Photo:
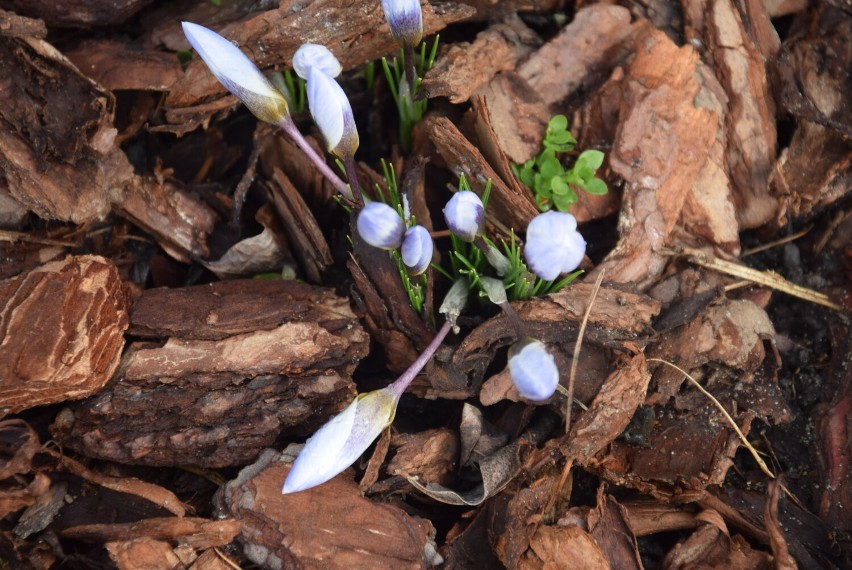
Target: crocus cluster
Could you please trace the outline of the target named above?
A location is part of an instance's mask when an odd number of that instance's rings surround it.
[[[404,221],[395,209],[388,205],[380,202],[371,202],[365,206],[358,215],[356,226],[358,233],[365,242],[374,247],[386,250],[400,249],[400,254],[404,263],[410,274],[419,275],[425,272],[430,265],[434,249],[433,241],[427,229],[417,224],[407,229]]]
[[[342,195],[355,205],[361,205],[357,187],[354,191],[334,173],[301,134],[292,119],[285,98],[242,51],[232,43],[212,30],[190,22],[183,22],[182,26],[185,36],[219,82],[241,101],[260,120],[274,124],[282,128]],[[309,103],[312,114],[327,143],[329,150],[347,163],[347,172],[358,146],[358,135],[348,100],[340,87],[333,78],[340,73],[341,65],[325,47],[309,44],[293,59],[299,75],[307,78]]]

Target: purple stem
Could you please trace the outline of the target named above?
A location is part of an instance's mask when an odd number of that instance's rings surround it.
[[[414,48],[410,46],[404,46],[405,72],[406,80],[409,85],[412,102],[415,100],[416,92],[416,75],[414,58],[415,56]]]
[[[354,202],[356,208],[360,208],[363,207],[363,199],[360,184],[357,175],[357,171],[355,161],[353,157],[349,157],[343,161],[344,166],[349,183],[349,187],[351,190],[353,197],[352,201]]]
[[[419,372],[423,369],[440,346],[451,329],[451,323],[446,321],[430,343],[423,352],[401,376],[387,388],[398,397],[402,395]]]
[[[341,195],[349,201],[354,203],[354,198],[350,188],[328,165],[325,161],[310,145],[298,129],[289,114],[277,124],[296,144],[308,157],[316,166],[319,170]]]

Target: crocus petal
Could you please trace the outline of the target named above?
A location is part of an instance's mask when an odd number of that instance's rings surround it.
[[[415,225],[407,230],[400,249],[401,256],[404,263],[412,275],[419,275],[426,271],[430,264],[432,259],[434,247],[431,236],[426,228],[420,225]]]
[[[541,341],[527,338],[514,345],[510,351],[509,366],[510,375],[515,386],[522,397],[538,402],[546,400],[552,396],[555,391],[559,381],[559,372],[554,358]]]
[[[446,222],[451,232],[464,241],[471,242],[481,233],[484,223],[484,209],[481,199],[474,192],[465,190],[456,192],[447,203],[443,210]]]
[[[359,141],[351,107],[345,93],[336,81],[315,67],[309,70],[307,82],[307,93],[310,110],[315,122],[325,138],[329,151],[341,158],[351,158],[357,149]]]
[[[299,77],[307,79],[311,69],[316,68],[330,77],[336,77],[342,72],[342,66],[330,50],[323,45],[307,43],[299,47],[294,55],[292,63],[294,69]]]
[[[422,20],[422,12],[419,0],[382,0],[382,8],[389,25],[392,36],[401,45],[414,48],[422,38],[423,29]]]
[[[182,22],[183,30],[189,42],[217,79],[234,95],[259,119],[266,122],[277,123],[286,116],[288,112],[286,100],[245,54],[232,43],[212,30],[190,22]]]
[[[292,466],[282,489],[282,493],[292,493],[308,489],[326,482],[342,472],[355,462],[378,436],[393,420],[399,398],[386,388],[360,395],[342,412],[333,418],[316,432],[307,442]]]
[[[387,250],[395,249],[401,246],[405,232],[405,226],[397,211],[388,205],[380,202],[371,202],[364,207],[358,215],[357,226],[358,233],[365,242],[374,247]]]
[[[530,269],[539,277],[546,280],[555,280],[560,274],[569,272],[577,268],[582,261],[586,251],[586,242],[576,229],[576,220],[572,214],[554,211],[549,211],[535,217],[529,224],[526,235],[526,242],[524,248],[524,255]]]

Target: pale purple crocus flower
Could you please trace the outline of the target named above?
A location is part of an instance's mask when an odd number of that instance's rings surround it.
[[[308,440],[296,459],[283,485],[282,492],[286,494],[306,490],[326,482],[342,472],[354,463],[393,420],[399,399],[416,376],[426,365],[451,329],[449,320],[442,327],[431,342],[413,364],[393,383],[385,388],[358,395],[347,408],[324,425]]]
[[[426,228],[420,225],[415,225],[406,231],[400,250],[401,257],[410,274],[415,275],[419,275],[425,272],[430,265],[432,259],[434,248],[433,241],[429,232]]]
[[[311,114],[326,142],[329,152],[344,160],[353,158],[359,145],[359,138],[352,110],[347,96],[336,80],[329,76],[318,67],[313,67],[308,70],[307,85],[307,96]]]
[[[216,78],[252,112],[261,121],[277,124],[289,116],[286,100],[281,92],[277,90],[250,59],[235,45],[217,33],[203,26],[189,22],[182,22],[182,28],[189,42]]]
[[[369,446],[393,420],[400,394],[390,391],[389,387],[357,396],[349,406],[320,428],[307,442],[295,461],[285,481],[282,492],[286,494],[300,491],[313,487],[329,480],[353,464]]]
[[[396,210],[390,206],[381,202],[371,202],[364,207],[358,215],[356,225],[358,233],[365,242],[371,246],[386,250],[392,250],[398,248],[402,243],[406,231],[404,222]]]
[[[466,190],[455,193],[447,203],[443,210],[447,226],[454,235],[466,242],[473,242],[482,231],[484,227],[484,207],[480,198],[473,191]]]
[[[321,71],[330,77],[335,78],[342,72],[342,66],[338,60],[328,48],[319,44],[306,43],[300,46],[294,55],[292,63],[295,71],[299,77],[307,80],[311,69],[315,68]]]
[[[541,279],[552,281],[562,274],[572,271],[578,267],[584,258],[587,243],[577,229],[576,219],[569,213],[559,212],[551,210],[535,217],[530,223],[527,229],[524,250],[524,255],[529,268]]]
[[[527,337],[512,346],[509,352],[509,361],[508,365],[512,381],[521,396],[535,402],[541,402],[550,398],[555,391],[559,381],[559,372],[554,358],[549,352],[544,344],[540,341]]]
[[[422,11],[419,0],[382,0],[382,7],[392,35],[397,43],[406,48],[414,48],[421,41],[423,33]]]

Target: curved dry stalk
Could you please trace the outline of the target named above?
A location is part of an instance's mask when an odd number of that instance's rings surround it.
[[[770,478],[775,479],[775,476],[765,463],[755,448],[751,445],[734,420],[719,401],[696,380],[687,372],[678,366],[666,360],[657,358],[647,358],[648,362],[659,362],[667,365],[679,371],[719,409],[735,431],[743,444],[748,450],[760,467],[763,472]]]

